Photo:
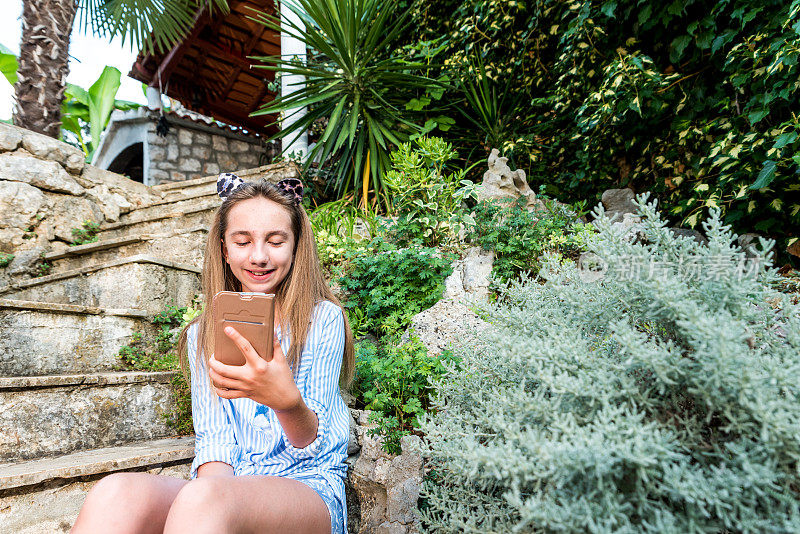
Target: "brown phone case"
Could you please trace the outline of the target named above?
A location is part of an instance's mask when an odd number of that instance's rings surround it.
[[[214,356],[216,360],[228,365],[245,365],[245,360],[244,356],[234,341],[225,334],[224,327],[231,326],[251,343],[253,347],[260,356],[268,362],[273,356],[274,318],[274,295],[257,293],[243,293],[223,291],[215,295],[212,302],[212,310],[215,327],[215,349]]]

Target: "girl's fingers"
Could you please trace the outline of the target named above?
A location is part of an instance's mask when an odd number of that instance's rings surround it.
[[[232,327],[229,326],[224,329],[226,335],[233,340],[245,357],[247,363],[253,363],[261,359],[249,341]]]

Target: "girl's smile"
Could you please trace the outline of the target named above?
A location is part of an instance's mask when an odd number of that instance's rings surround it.
[[[223,241],[223,254],[233,274],[242,285],[242,291],[270,293],[274,293],[291,270],[295,240],[292,230],[290,215],[286,209],[275,202],[262,197],[256,197],[236,203],[228,214],[227,227]]]

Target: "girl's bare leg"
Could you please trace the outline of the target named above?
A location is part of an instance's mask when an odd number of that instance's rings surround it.
[[[170,508],[163,534],[203,533],[226,534],[260,534],[269,533],[316,534],[330,533],[331,528],[329,511],[321,497],[308,486],[295,480],[269,476],[238,476],[234,477],[204,477],[193,480],[181,490]]]
[[[114,533],[119,534],[133,533],[140,534],[161,534],[171,505],[180,491],[189,481],[167,476],[136,472],[121,472],[108,475],[96,483],[87,496],[70,534]]]

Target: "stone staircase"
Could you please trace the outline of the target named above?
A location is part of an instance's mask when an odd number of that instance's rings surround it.
[[[214,176],[152,187],[154,200],[120,216],[118,221],[101,224],[97,242],[73,247],[54,241],[43,259],[52,267],[46,276],[17,280],[0,288],[0,533],[44,533],[69,531],[90,488],[98,480],[113,471],[134,470],[187,478],[194,453],[193,436],[179,436],[164,421],[174,402],[170,381],[177,372],[148,372],[124,370],[117,353],[135,334],[152,335],[156,330],[149,319],[168,305],[187,305],[198,291],[206,233],[214,210],[219,205]],[[248,181],[263,177],[274,181],[297,174],[296,168],[277,164],[238,173]]]

